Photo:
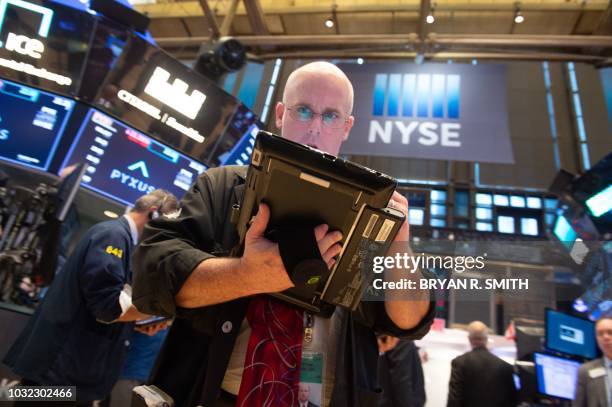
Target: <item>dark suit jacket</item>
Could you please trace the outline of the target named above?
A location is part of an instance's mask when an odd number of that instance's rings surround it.
[[[578,375],[578,382],[575,399],[572,405],[574,407],[607,407],[605,367],[604,368],[603,357],[584,364],[580,367]],[[604,374],[596,377],[591,377],[588,372],[594,369],[604,369]]]
[[[517,406],[517,393],[512,376],[513,370],[512,366],[491,353],[485,347],[479,347],[456,358],[452,362],[452,366],[447,407],[504,407]]]
[[[423,370],[418,350],[413,341],[401,339],[395,347],[389,351],[385,352],[379,359],[379,378],[381,387],[383,391],[379,407],[424,407],[426,400],[425,387]]]

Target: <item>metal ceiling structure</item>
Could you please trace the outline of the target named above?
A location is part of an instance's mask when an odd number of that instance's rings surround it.
[[[334,0],[156,0],[155,3],[134,6],[152,19],[150,30],[159,45],[180,59],[194,58],[201,44],[226,36],[233,36],[247,46],[251,57],[264,60],[275,58],[367,58],[402,59],[419,57],[429,60],[468,59],[581,61],[602,65],[612,64],[612,0],[528,0],[520,2],[505,0],[482,1],[462,0],[433,1],[429,0]],[[521,24],[514,21],[517,12],[525,18]],[[432,24],[426,23],[426,17],[431,14],[436,18]],[[325,23],[329,18],[334,21],[333,27],[327,27]]]

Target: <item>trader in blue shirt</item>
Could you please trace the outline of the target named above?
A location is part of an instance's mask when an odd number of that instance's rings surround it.
[[[149,317],[137,310],[131,301],[131,285],[132,279],[131,256],[146,223],[160,214],[168,215],[178,211],[179,204],[175,196],[166,191],[158,189],[139,198],[132,209],[121,218],[97,224],[88,230],[71,255],[62,270],[58,272],[46,296],[4,359],[4,363],[11,367],[14,373],[22,377],[22,385],[68,385],[77,387],[76,396],[79,406],[107,397],[119,375],[133,328],[133,321]]]

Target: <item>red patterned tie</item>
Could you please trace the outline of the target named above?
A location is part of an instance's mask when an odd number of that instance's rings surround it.
[[[264,296],[254,298],[250,303],[247,313],[247,319],[252,331],[248,343],[246,354],[243,374],[236,407],[295,407],[298,403],[297,398],[300,374],[303,328],[303,312],[287,304]]]

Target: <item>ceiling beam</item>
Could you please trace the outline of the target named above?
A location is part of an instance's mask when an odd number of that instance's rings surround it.
[[[264,14],[259,0],[243,0],[246,11],[247,16],[253,32],[256,35],[269,35],[269,31],[267,27]]]
[[[198,0],[181,2],[148,4],[133,6],[138,11],[145,14],[150,18],[171,18],[202,17],[202,8]],[[566,12],[589,11],[603,11],[607,10],[607,4],[599,2],[595,3],[586,2],[586,4],[561,2],[555,3],[524,3],[520,6],[523,13],[532,11],[537,12],[557,11]],[[421,6],[420,2],[412,4],[370,4],[366,5],[352,4],[338,4],[336,10],[337,14],[350,13],[395,12],[419,12]],[[437,4],[436,11],[443,12],[514,12],[514,3],[466,3],[445,3]],[[265,11],[265,15],[292,14],[326,14],[330,12],[330,5],[299,6],[281,5],[270,0],[264,2],[263,8],[259,3],[259,8]],[[224,16],[231,13],[231,3],[228,7],[217,11],[217,16]],[[247,15],[247,7],[237,7],[236,15]],[[253,0],[246,0],[245,5],[249,2]]]
[[[231,0],[231,2],[227,13],[223,19],[222,24],[220,28],[220,32],[221,36],[227,36],[230,34],[231,26],[233,22],[240,0]]]
[[[208,0],[198,0],[203,12],[205,18],[208,24],[212,36],[214,39],[221,37],[219,27],[215,19],[215,17],[208,3]]]
[[[592,34],[597,35],[612,35],[612,1],[610,1],[599,22],[597,27]]]
[[[490,53],[482,52],[426,52],[424,55],[425,60],[496,60],[553,61],[579,61],[591,63],[599,63],[605,61],[607,58],[596,55],[571,54],[538,52],[531,53],[523,52],[494,52]],[[263,54],[259,54],[258,59],[265,60],[280,58],[291,59],[331,59],[356,58],[360,57],[366,59],[413,59],[417,57],[417,52],[372,52],[368,53],[348,51],[332,51],[320,50],[322,51],[290,52],[276,52]]]
[[[566,48],[601,47],[612,50],[612,39],[608,36],[547,35],[467,35],[429,34],[425,39],[429,45],[450,46],[504,46],[516,48],[532,48],[537,47]],[[374,46],[409,45],[417,45],[419,40],[416,33],[409,34],[371,35],[290,35],[239,36],[234,38],[247,47],[267,46],[321,47],[355,45]],[[156,39],[157,44],[162,47],[194,46],[210,40],[208,37],[164,37]]]
[[[430,0],[420,0],[420,7],[418,20],[417,31],[417,35],[420,41],[424,41],[427,34],[427,27],[426,18],[431,8],[431,4]]]

